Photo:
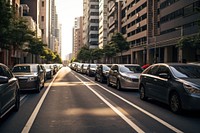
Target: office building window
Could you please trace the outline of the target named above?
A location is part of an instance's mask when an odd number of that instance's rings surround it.
[[[44,7],[44,1],[42,1],[42,7]]]
[[[42,23],[44,20],[44,16],[41,16]]]

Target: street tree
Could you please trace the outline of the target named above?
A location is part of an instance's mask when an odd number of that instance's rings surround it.
[[[89,62],[91,57],[91,50],[90,50],[88,45],[84,45],[79,51],[77,55],[77,59],[81,61],[82,62]]]
[[[105,57],[105,61],[103,62],[108,63],[107,60],[108,60],[115,56],[116,54],[117,49],[116,48],[114,44],[112,43],[107,43],[109,44],[105,44],[103,47],[103,54]],[[111,62],[112,64],[112,61]]]
[[[9,29],[12,23],[13,14],[12,9],[10,5],[10,2],[6,0],[0,0],[0,19],[1,17],[0,22],[0,48],[7,49],[9,48],[9,39],[10,41],[8,34],[9,36]]]
[[[115,51],[120,53],[120,59],[121,61],[119,62],[122,62],[122,54],[125,50],[126,51],[130,49],[129,44],[126,40],[121,33],[117,33],[113,35],[111,39],[111,42],[110,43],[115,45],[116,46],[116,50],[118,51]]]

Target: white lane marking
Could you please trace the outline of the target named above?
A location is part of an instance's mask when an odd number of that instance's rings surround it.
[[[26,95],[22,95],[24,96],[20,96],[20,101],[22,101],[24,99],[26,99],[24,98],[28,96]]]
[[[170,129],[175,132],[179,133],[183,133],[183,131],[182,131],[177,128],[176,128],[170,124],[166,122],[160,118],[152,114],[136,105],[127,100],[111,91],[100,85],[86,77],[80,74],[79,75],[93,83],[100,87],[106,91],[117,97],[123,101],[127,103],[133,107],[137,109],[150,117],[162,124]]]
[[[77,76],[73,73],[72,74],[78,79],[87,87],[96,95],[105,103],[117,114],[126,122],[136,131],[139,133],[144,133],[144,131],[140,128],[128,118],[121,112],[110,103],[99,94],[94,90],[85,82],[83,81]]]
[[[31,116],[27,122],[21,133],[29,133],[30,129],[31,128],[36,117],[40,109],[42,104],[43,104],[44,100],[46,97],[55,79],[60,71],[58,71],[56,75],[55,75],[53,79],[46,90],[38,103],[36,107],[31,115]]]

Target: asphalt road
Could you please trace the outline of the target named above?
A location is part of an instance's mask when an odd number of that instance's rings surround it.
[[[53,133],[112,133],[110,132],[119,133],[149,132],[150,133],[154,132],[163,133],[179,132],[198,133],[200,132],[200,113],[192,111],[184,111],[181,115],[173,114],[169,109],[167,105],[152,100],[146,101],[140,101],[138,91],[128,90],[118,91],[113,87],[109,87],[105,84],[95,82],[93,77],[89,77],[72,71],[67,67],[63,67],[52,80],[48,80],[45,84],[45,86],[39,94],[31,92],[25,92],[21,94],[21,103],[19,112],[16,113],[12,112],[6,115],[0,122],[0,133]]]

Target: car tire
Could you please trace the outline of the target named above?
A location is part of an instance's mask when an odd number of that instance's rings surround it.
[[[97,81],[97,77],[95,75],[95,81]]]
[[[39,82],[36,88],[36,93],[40,93],[40,82]]]
[[[176,113],[180,113],[181,111],[181,103],[180,98],[178,94],[179,93],[173,92],[170,96],[169,101],[169,105],[172,112]]]
[[[143,85],[141,85],[140,88],[140,99],[143,100],[147,100],[148,98],[145,93],[145,89]]]
[[[111,86],[109,79],[108,77],[107,80],[107,86]]]
[[[103,78],[104,77],[100,76],[100,82],[103,83]]]
[[[117,90],[122,90],[121,84],[119,79],[118,78],[116,86]]]
[[[13,107],[14,112],[17,112],[19,110],[20,106],[20,91],[17,91],[16,93],[15,102],[14,109]]]

